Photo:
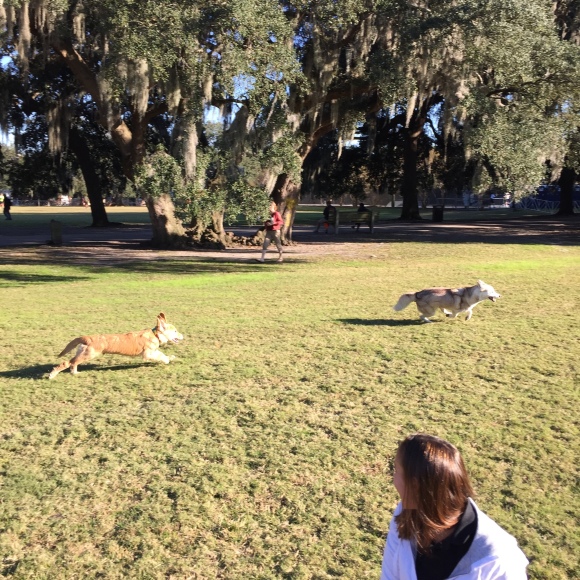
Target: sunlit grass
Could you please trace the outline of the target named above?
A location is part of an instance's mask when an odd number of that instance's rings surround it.
[[[472,208],[468,210],[459,207],[448,207],[444,208],[444,221],[455,221],[466,222],[480,220],[501,220],[535,216],[541,215],[539,213],[527,210],[522,210],[514,211],[509,208],[478,209]],[[297,210],[296,215],[296,223],[313,225],[321,218],[324,207],[323,205],[300,205]],[[397,219],[401,217],[401,207],[379,206],[375,207],[369,206],[377,215],[377,223],[382,223]],[[433,208],[420,209],[419,213],[424,220],[431,220],[433,216]],[[347,206],[337,206],[340,211],[355,211],[357,207]]]
[[[8,231],[29,227],[45,226],[53,219],[59,221],[65,226],[78,227],[89,227],[92,223],[90,208],[76,206],[64,207],[12,206],[13,221],[1,220],[0,226]],[[527,217],[539,214],[528,211],[522,211],[514,212],[509,209],[468,210],[449,208],[445,210],[444,221],[453,221],[494,220]],[[113,206],[106,209],[109,221],[113,223],[118,223],[140,225],[150,225],[150,220],[146,207],[121,207]],[[296,225],[314,225],[322,215],[323,205],[300,205],[297,211],[295,221]],[[401,214],[401,208],[379,207],[374,209],[379,212],[379,218],[381,222],[399,218]],[[420,213],[424,219],[430,220],[432,216],[432,209],[423,209]],[[237,225],[248,225],[241,215]],[[237,224],[227,224],[226,229],[232,227]],[[356,208],[346,207],[342,209],[354,210]]]
[[[396,443],[410,431],[426,431],[448,438],[461,448],[473,478],[480,506],[516,537],[530,560],[530,578],[577,578],[580,547],[578,483],[578,342],[580,283],[580,251],[577,247],[392,243],[377,245],[372,258],[362,250],[358,258],[329,257],[272,268],[240,263],[158,262],[137,267],[2,265],[0,432],[0,571],[15,578],[377,578],[388,522],[397,498],[389,477]],[[163,349],[179,358],[167,367],[146,364],[137,359],[107,356],[81,367],[78,377],[64,372],[51,382],[44,378],[67,341],[81,334],[126,331],[152,327],[160,310],[187,336],[184,344]],[[439,319],[433,325],[420,324],[414,305],[397,314],[390,309],[401,293],[434,285],[453,286],[475,283],[480,277],[504,295],[499,302],[478,305],[469,323]]]
[[[80,207],[76,206],[58,207],[13,206],[11,212],[13,218],[10,222],[3,219],[1,227],[7,231],[24,227],[36,227],[45,225],[54,219],[67,226],[80,227],[86,227],[91,226],[92,222],[90,207]],[[146,207],[117,207],[113,206],[105,208],[110,222],[116,223],[139,224],[151,224]]]

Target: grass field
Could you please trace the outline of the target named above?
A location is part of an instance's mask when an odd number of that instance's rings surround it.
[[[64,226],[81,227],[89,227],[92,222],[90,208],[76,206],[72,207],[53,207],[15,206],[12,210],[13,221],[0,220],[0,227],[8,231],[25,227],[37,227],[47,225],[52,219],[62,222]],[[452,208],[447,208],[445,212],[445,221],[455,221],[492,220],[538,215],[537,212],[523,211],[514,212],[510,209],[465,210]],[[147,208],[141,207],[113,207],[106,208],[109,220],[114,223],[145,225],[150,224]],[[322,214],[323,206],[303,205],[298,208],[295,223],[299,225],[313,225],[319,220]],[[385,221],[398,218],[401,213],[401,208],[380,207],[374,209],[379,211],[379,221]],[[423,219],[432,219],[432,209],[426,209],[421,211]],[[245,225],[245,220],[240,216],[239,223]]]
[[[44,226],[54,219],[66,226],[81,227],[89,227],[92,222],[90,208],[74,206],[66,207],[13,206],[11,212],[13,219],[7,222],[3,217],[0,221],[2,229],[6,228],[6,232],[14,229]],[[109,221],[130,224],[150,224],[149,216],[146,208],[140,207],[107,207],[106,209]]]
[[[479,506],[517,538],[530,561],[531,579],[579,579],[579,403],[580,249],[576,246],[393,243],[377,245],[372,258],[363,250],[357,259],[326,256],[277,266],[189,259],[99,267],[87,265],[0,265],[3,307],[0,311],[0,574],[14,578],[67,578],[376,579],[379,574],[384,539],[397,497],[391,482],[392,457],[398,441],[413,431],[425,431],[447,438],[460,447],[472,476]],[[82,367],[77,377],[64,372],[51,382],[44,378],[67,342],[79,334],[117,332],[152,327],[160,310],[187,336],[183,344],[163,349],[179,358],[166,367],[122,357],[104,357]],[[504,295],[498,303],[478,305],[470,322],[437,320],[434,324],[419,324],[414,305],[399,314],[390,309],[401,293],[430,286],[474,283],[480,277]]]

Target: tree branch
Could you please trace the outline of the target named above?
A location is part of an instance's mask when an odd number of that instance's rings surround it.
[[[71,71],[81,86],[95,101],[99,109],[102,105],[100,91],[96,77],[94,73],[81,56],[75,49],[70,40],[58,39],[52,43],[53,49],[64,61],[66,65]]]

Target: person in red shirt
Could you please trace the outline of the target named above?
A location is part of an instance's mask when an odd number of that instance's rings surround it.
[[[283,254],[281,240],[281,229],[284,222],[281,215],[277,210],[277,204],[272,201],[270,205],[270,218],[265,223],[265,237],[262,249],[261,258],[256,261],[263,263],[265,260],[265,256],[267,249],[272,241],[275,243],[278,250],[279,256],[277,262],[283,262]]]

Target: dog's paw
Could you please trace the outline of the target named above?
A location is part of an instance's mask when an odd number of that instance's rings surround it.
[[[176,358],[176,356],[172,355],[168,357],[167,365],[170,362],[175,360]]]

